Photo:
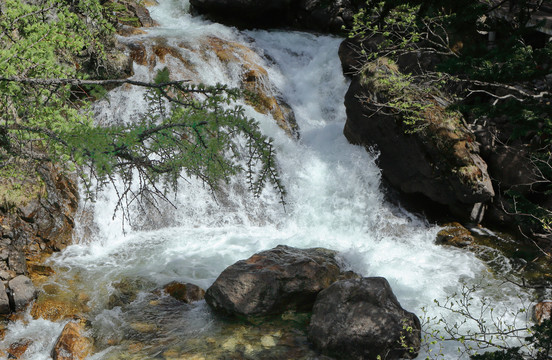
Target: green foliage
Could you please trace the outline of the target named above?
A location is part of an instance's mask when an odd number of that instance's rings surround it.
[[[246,117],[243,109],[232,104],[243,94],[222,85],[208,87],[171,80],[168,69],[160,71],[152,84],[138,83],[150,89],[145,93],[149,108],[137,123],[99,127],[94,124],[85,99],[79,99],[78,91],[83,87],[97,97],[105,93],[102,81],[85,81],[88,75],[78,72],[78,62],[92,58],[101,61],[104,54],[104,43],[113,31],[111,21],[106,14],[121,7],[115,2],[107,2],[105,8],[96,0],[57,1],[53,0],[32,1],[7,0],[1,8],[0,27],[0,168],[5,168],[20,158],[30,162],[53,161],[63,165],[67,171],[78,170],[92,199],[95,190],[120,178],[124,184],[118,191],[120,207],[125,211],[134,200],[151,200],[151,195],[165,197],[167,191],[175,189],[181,176],[199,178],[214,191],[238,172],[246,172],[251,191],[258,196],[269,182],[279,191],[283,202],[285,192],[278,175],[271,140],[262,135],[256,122]]]
[[[506,197],[509,201],[512,207],[512,213],[518,214],[518,223],[526,228],[530,228],[537,232],[544,233],[548,233],[552,232],[552,212],[527,198],[524,194],[514,190],[509,190],[505,192]],[[550,183],[550,179],[546,181]]]
[[[470,52],[459,58],[449,59],[439,66],[441,70],[447,72],[467,76],[472,79],[487,81],[509,82],[516,81],[524,81],[545,75],[550,71],[541,65],[548,61],[552,56],[552,44],[547,44],[544,48],[536,49],[521,42],[514,39],[510,39],[488,51],[486,47],[474,49]]]
[[[531,336],[526,337],[524,347],[530,348],[532,349],[530,358],[536,360],[545,360],[549,359],[552,352],[552,322],[550,319],[546,319],[540,325],[539,323],[530,328]],[[470,359],[475,360],[523,360],[528,358],[527,354],[522,352],[520,347],[514,347],[503,350],[491,351],[481,354],[477,354],[470,356]]]
[[[39,175],[28,162],[20,161],[15,164],[10,164],[4,167],[0,168],[0,205],[4,210],[24,206],[34,199],[44,195],[44,184]]]
[[[548,173],[552,166],[549,150],[552,140],[552,97],[543,77],[551,72],[552,43],[538,50],[524,42],[524,36],[530,28],[527,24],[535,4],[527,1],[513,2],[487,2],[475,0],[461,0],[452,2],[444,0],[368,0],[365,8],[354,17],[354,25],[349,34],[364,64],[359,71],[360,76],[365,76],[364,72],[383,58],[402,64],[401,73],[388,71],[382,80],[371,79],[373,93],[367,101],[373,110],[400,117],[408,129],[421,129],[438,106],[427,100],[428,94],[449,100],[448,111],[461,114],[469,122],[484,124],[490,121],[503,123],[506,118],[510,126],[499,125],[499,131],[514,139],[532,144],[526,148],[533,152],[528,160],[538,166],[538,179],[531,186],[531,196],[509,193],[499,195],[510,199],[517,219],[525,231],[538,229],[547,234],[552,233],[550,212],[541,206],[544,195],[550,195],[552,175]],[[485,37],[479,33],[498,29],[500,36],[490,50]],[[490,15],[493,11],[506,12],[512,16],[507,20]],[[542,84],[535,87],[534,79],[539,79]],[[509,4],[516,7],[503,9]]]
[[[103,46],[99,39],[113,30],[102,17],[101,8],[97,0],[87,0],[75,1],[72,7],[63,2],[52,0],[36,2],[25,2],[14,0],[6,0],[0,18],[0,78],[39,78],[60,79],[84,77],[76,71],[75,56],[85,55],[92,52],[103,54]],[[64,152],[59,146],[31,133],[27,129],[39,128],[54,132],[71,131],[74,127],[91,126],[91,120],[71,102],[72,91],[68,84],[60,84],[53,86],[33,86],[20,82],[1,80],[0,85],[0,118],[2,125],[3,140],[0,161],[6,161],[12,156],[18,156],[24,142],[33,141],[33,146],[38,150],[52,144],[52,155],[58,159]],[[92,21],[95,25],[90,25],[86,21]]]
[[[550,355],[552,354],[552,320],[546,318],[542,323],[536,325],[531,328],[532,335],[526,338],[526,341],[530,343],[533,347],[537,349],[536,360],[543,360],[550,359]]]
[[[399,71],[397,65],[387,58],[383,57],[366,63],[361,71],[361,80],[363,85],[375,93],[390,100],[381,105],[386,113],[400,115],[406,129],[407,134],[423,130],[428,124],[426,120],[428,112],[434,109],[434,105],[430,102],[424,101],[428,93],[428,88],[423,88],[414,83],[411,76],[403,74]]]
[[[137,175],[141,186],[129,197],[121,196],[121,200],[132,202],[137,194],[149,192],[153,189],[160,189],[163,194],[169,189],[176,189],[183,170],[186,177],[197,177],[213,190],[218,190],[220,181],[227,182],[236,173],[247,171],[250,190],[258,196],[268,183],[272,183],[283,197],[285,193],[277,172],[271,140],[262,135],[256,122],[244,115],[244,109],[238,106],[228,106],[242,94],[238,91],[221,85],[210,87],[174,83],[163,87],[149,89],[145,95],[149,106],[143,118],[134,124],[87,129],[76,129],[63,135],[63,139],[72,151],[72,157],[77,165],[90,167],[89,175],[103,183],[110,182],[115,173],[125,181],[125,189],[130,189]],[[165,83],[169,76],[167,69],[158,72],[155,81]],[[206,96],[204,100],[196,100],[197,93]],[[88,182],[89,189],[93,189],[92,184]],[[87,140],[82,142],[84,135]]]
[[[470,356],[470,359],[475,360],[524,360],[523,356],[519,352],[519,348],[515,347],[510,349],[504,350],[499,350],[491,352],[487,352],[482,354],[477,354]]]

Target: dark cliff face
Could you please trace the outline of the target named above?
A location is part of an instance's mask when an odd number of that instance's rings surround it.
[[[243,28],[277,28],[281,27],[335,33],[341,33],[343,25],[348,28],[352,25],[353,16],[364,3],[360,0],[335,0],[331,1],[319,0],[283,0],[265,1],[243,0],[190,0],[194,14],[200,14],[222,23]]]

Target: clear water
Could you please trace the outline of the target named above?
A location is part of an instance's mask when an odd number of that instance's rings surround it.
[[[169,65],[172,74],[210,84],[221,83],[238,86],[242,68],[237,64],[223,62],[211,51],[203,47],[206,37],[215,37],[251,47],[256,53],[254,60],[268,71],[271,91],[282,96],[293,109],[300,127],[301,139],[297,141],[289,138],[269,116],[259,114],[245,104],[248,114],[258,120],[264,132],[273,138],[278,152],[278,161],[288,194],[285,210],[279,203],[279,195],[268,188],[260,198],[254,198],[243,186],[245,179],[237,177],[225,191],[215,197],[193,178],[181,183],[180,190],[171,199],[177,208],[162,204],[158,211],[134,214],[134,226],[123,226],[120,214],[113,215],[116,199],[114,190],[105,190],[95,204],[84,204],[76,244],[49,260],[58,273],[50,282],[60,285],[71,283],[72,289],[89,295],[91,332],[99,351],[92,359],[141,358],[170,358],[169,352],[183,354],[193,339],[204,342],[213,334],[230,334],[210,312],[203,301],[189,307],[176,304],[169,298],[156,296],[152,291],[171,281],[191,282],[207,289],[224,268],[257,252],[282,244],[304,248],[323,247],[338,250],[351,269],[365,276],[382,276],[387,278],[403,307],[418,314],[421,307],[426,307],[432,316],[441,313],[433,302],[459,290],[459,282],[498,284],[484,264],[470,252],[433,245],[438,228],[385,202],[380,187],[380,172],[375,163],[377,156],[347,142],[342,133],[346,115],[343,100],[348,84],[342,73],[337,51],[342,39],[299,32],[263,31],[243,32],[189,16],[185,1],[164,0],[150,10],[160,27],[147,29],[148,33],[121,40],[128,42],[143,42],[147,48],[160,41],[180,49],[182,56],[195,66],[193,73],[182,68],[182,63],[170,56],[153,66],[134,65],[136,79],[150,80],[155,70]],[[12,324],[1,347],[21,338],[31,338],[35,341],[26,354],[27,359],[49,359],[53,341],[64,324],[28,319]],[[109,100],[96,105],[97,121],[129,121],[143,110],[142,89],[126,88],[113,91]],[[109,308],[109,297],[122,280],[137,281],[138,294],[130,305]],[[499,306],[508,307],[517,302],[517,289],[505,286],[486,293]],[[155,323],[155,331],[136,331],[137,325]],[[132,357],[129,350],[132,343],[142,344]],[[455,344],[446,349],[451,358],[456,357]],[[84,221],[91,214],[94,221]]]

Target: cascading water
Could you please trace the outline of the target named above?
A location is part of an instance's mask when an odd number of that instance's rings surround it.
[[[239,87],[241,74],[239,64],[225,63],[204,45],[209,37],[253,48],[258,55],[255,59],[268,73],[274,93],[280,93],[293,110],[300,128],[301,139],[297,142],[285,134],[269,115],[261,115],[245,103],[247,114],[259,121],[264,132],[274,138],[283,180],[288,192],[285,208],[280,205],[278,193],[266,189],[260,198],[255,198],[244,188],[245,178],[236,178],[223,193],[214,196],[196,180],[184,181],[172,200],[178,208],[162,205],[160,210],[136,215],[134,227],[126,226],[124,235],[120,217],[112,218],[117,196],[110,190],[105,190],[95,204],[82,204],[93,215],[93,224],[83,224],[76,244],[49,260],[58,274],[48,282],[59,287],[86,294],[90,311],[87,315],[98,351],[91,359],[193,358],[182,355],[192,353],[212,358],[217,356],[201,353],[216,348],[231,351],[228,340],[212,340],[244,329],[235,327],[225,328],[210,312],[203,301],[193,305],[181,305],[154,294],[154,290],[171,281],[191,282],[206,289],[225,267],[256,252],[282,244],[298,247],[323,247],[338,250],[351,268],[365,276],[382,276],[387,278],[403,307],[420,315],[420,307],[426,307],[430,315],[437,315],[439,310],[433,305],[433,299],[442,299],[459,289],[459,281],[497,283],[483,263],[470,252],[433,245],[438,228],[385,202],[380,189],[380,173],[375,163],[376,155],[348,143],[342,134],[345,117],[343,100],[348,84],[342,74],[337,52],[341,39],[298,32],[271,31],[252,31],[242,32],[189,16],[185,1],[166,0],[149,10],[160,27],[146,29],[147,33],[120,40],[127,43],[142,42],[149,53],[156,42],[178,49],[180,60],[168,54],[155,65],[134,63],[135,79],[151,80],[156,70],[168,66],[172,74],[208,84],[222,83]],[[8,345],[18,339],[31,338],[34,342],[26,353],[26,359],[48,359],[54,342],[64,324],[41,320],[32,320],[28,314],[26,320],[11,324],[2,345]],[[97,121],[128,121],[145,109],[142,89],[120,88],[110,93],[109,100],[96,104]],[[113,306],[109,296],[123,284],[130,284],[140,291],[127,306]],[[517,289],[504,287],[490,296],[507,309]],[[182,69],[182,58],[194,69],[193,74]],[[457,356],[453,349],[447,354]]]

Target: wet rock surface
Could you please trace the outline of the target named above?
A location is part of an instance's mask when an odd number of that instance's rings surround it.
[[[33,342],[29,339],[23,339],[10,345],[8,349],[7,350],[8,355],[8,359],[21,359],[25,354],[25,353],[29,347],[32,343]],[[1,351],[0,354],[1,356]]]
[[[164,291],[172,297],[178,300],[186,303],[190,303],[203,300],[205,295],[205,291],[201,288],[196,285],[188,283],[172,282],[164,286]]]
[[[465,247],[474,244],[474,238],[470,231],[457,222],[453,223],[449,223],[444,225],[444,229],[440,231],[437,235],[436,239],[436,243],[440,245],[448,245],[458,247]]]
[[[61,334],[56,343],[52,352],[52,356],[53,360],[81,360],[86,358],[92,351],[92,341],[83,335],[84,328],[82,324],[79,323],[69,322],[63,329]]]
[[[329,355],[341,359],[375,359],[379,356],[385,359],[415,358],[421,345],[420,322],[417,316],[403,309],[394,295],[388,282],[383,278],[372,277],[337,281],[319,294],[313,308],[313,312],[308,330],[308,338],[315,344],[316,348]]]
[[[27,276],[20,275],[9,281],[8,286],[9,290],[8,295],[10,298],[10,304],[13,311],[20,311],[24,309],[29,303],[37,297],[38,291],[35,287],[32,282]]]
[[[4,285],[0,280],[0,314],[9,314],[11,310],[10,309],[10,301]]]
[[[123,307],[131,303],[137,299],[139,292],[151,286],[151,283],[143,279],[139,278],[125,278],[120,281],[116,282],[112,284],[113,290],[112,290],[108,300],[107,306],[110,310],[115,307]]]
[[[216,311],[239,316],[258,316],[281,313],[290,309],[310,310],[318,293],[337,280],[342,273],[336,252],[322,248],[300,249],[281,245],[276,248],[258,253],[248,259],[239,261],[225,269],[210,288],[206,291],[205,300]]]
[[[62,289],[58,286],[54,285],[46,285],[33,304],[30,314],[35,320],[40,318],[52,321],[59,321],[63,320],[84,318],[84,314],[91,310],[87,304],[90,299],[88,295],[81,292]]]

